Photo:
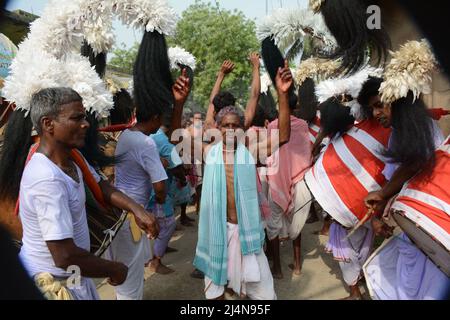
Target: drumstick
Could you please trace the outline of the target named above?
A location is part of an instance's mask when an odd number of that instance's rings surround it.
[[[346,237],[347,240],[351,235],[352,235],[365,223],[371,218],[374,213],[374,211],[373,209],[369,209],[365,215],[358,223],[348,234]]]

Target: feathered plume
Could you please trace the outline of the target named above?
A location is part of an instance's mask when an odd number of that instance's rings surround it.
[[[113,106],[112,94],[107,89],[104,82],[97,75],[87,59],[78,54],[72,53],[74,54],[69,55],[65,61],[60,63],[64,65],[65,78],[60,86],[70,87],[71,88],[78,92],[83,99],[83,104],[86,110],[90,112],[95,112],[97,116],[106,117],[109,115],[109,111]]]
[[[321,7],[323,3],[326,0],[310,0],[309,5],[311,9],[314,13],[316,13],[320,12]]]
[[[381,98],[384,103],[391,103],[401,98],[406,97],[409,91],[413,91],[415,101],[422,93],[427,94],[431,92],[431,72],[437,68],[437,63],[430,47],[426,41],[421,41],[410,41],[405,44],[396,52],[392,52],[392,59],[386,69],[384,76],[385,81],[381,84],[380,89]]]
[[[321,15],[315,14],[309,9],[286,9],[277,9],[274,14],[265,18],[257,27],[257,37],[260,42],[269,37],[274,39],[276,45],[283,51],[285,51],[299,41],[302,42],[306,36],[310,36],[320,40],[322,43],[322,50],[330,51],[336,46],[336,42],[332,35],[329,32]]]
[[[196,64],[196,58],[190,53],[184,49],[177,46],[168,49],[168,54],[170,62],[170,68],[173,70],[178,70],[179,68],[179,64],[190,67],[193,70],[195,70]]]
[[[175,30],[178,17],[175,11],[168,4],[167,0],[114,0],[113,10],[122,22],[126,25],[131,26],[137,29],[143,29],[148,32],[156,31],[165,35],[173,35]]]
[[[345,105],[351,108],[351,113],[356,120],[360,119],[362,114],[361,107],[356,100],[362,88],[363,84],[367,81],[369,77],[381,77],[383,72],[382,68],[375,68],[368,66],[366,67],[354,74],[355,75],[340,78],[325,80],[316,86],[316,93],[319,103],[322,103],[334,96],[338,96],[345,94],[352,96],[355,99]]]
[[[261,83],[261,88],[260,92],[263,94],[266,94],[271,86],[272,86],[272,82],[269,74],[267,72],[263,74],[260,79]]]
[[[315,58],[314,57],[306,60],[302,61],[295,74],[295,80],[297,85],[301,86],[306,79],[310,78],[318,82],[328,78],[334,75],[339,68],[340,64],[339,60],[334,60]]]

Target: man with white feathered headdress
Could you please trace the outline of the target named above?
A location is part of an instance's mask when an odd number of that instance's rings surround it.
[[[361,299],[361,294],[357,283],[361,278],[361,270],[371,248],[373,237],[370,225],[366,225],[347,238],[349,228],[354,227],[366,212],[363,200],[367,192],[375,190],[386,181],[382,174],[385,165],[382,153],[387,146],[390,130],[384,128],[374,120],[370,113],[364,112],[365,108],[357,103],[357,98],[365,81],[371,76],[381,75],[381,70],[367,66],[353,75],[324,81],[317,85],[316,90],[321,116],[321,130],[324,136],[328,136],[330,140],[323,150],[313,166],[306,174],[305,178],[308,188],[320,205],[334,220],[329,231],[329,241],[326,247],[339,262],[345,281],[350,288],[351,293],[349,299]]]
[[[372,222],[375,233],[388,239],[370,259],[364,267],[366,279],[372,298],[383,300],[414,300],[445,299],[450,283],[448,266],[443,265],[438,254],[429,250],[430,244],[425,244],[419,234],[422,228],[447,250],[447,260],[450,243],[449,216],[449,204],[450,193],[446,190],[439,187],[449,185],[449,139],[442,145],[444,138],[438,126],[432,119],[421,97],[430,91],[431,74],[436,64],[433,54],[425,41],[410,41],[395,52],[382,80],[378,82],[379,93],[367,97],[368,104],[377,120],[385,127],[393,127],[386,155],[389,162],[383,173],[389,181],[384,187],[369,194],[365,200],[368,209],[375,213]],[[409,227],[395,215],[399,213],[414,223],[414,228]],[[405,231],[392,230],[396,223]]]

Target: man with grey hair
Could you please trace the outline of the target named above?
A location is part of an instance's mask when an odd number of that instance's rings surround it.
[[[40,91],[32,96],[31,105],[31,119],[40,139],[39,146],[25,167],[21,181],[19,197],[20,205],[19,212],[23,227],[23,246],[20,253],[21,260],[30,274],[47,297],[57,299],[79,299],[86,300],[99,298],[94,283],[90,278],[108,278],[109,284],[118,285],[124,282],[129,269],[123,263],[104,260],[89,252],[90,243],[85,204],[86,198],[83,180],[90,173],[98,184],[107,203],[119,208],[133,213],[139,226],[154,238],[158,235],[158,227],[154,216],[146,211],[134,201],[110,185],[107,181],[102,181],[96,171],[82,158],[90,172],[83,172],[72,158],[73,150],[84,147],[87,130],[90,124],[86,121],[86,114],[80,95],[70,88],[48,88]]]
[[[257,191],[256,159],[240,138],[244,135],[244,118],[241,111],[234,107],[225,107],[218,113],[217,122],[221,136],[216,136],[223,141],[203,146],[203,150],[206,155],[197,247],[193,266],[205,274],[205,295],[207,299],[225,299],[225,290],[230,290],[239,296],[246,296],[254,300],[271,300],[276,299],[273,280],[267,259],[262,249],[265,237],[262,224]],[[279,126],[280,132],[278,141],[267,140],[264,147],[271,153],[277,149],[276,142],[282,145],[290,140],[290,116],[288,91],[293,83],[292,76],[286,60],[283,68],[279,67],[276,78],[276,86],[279,99],[280,111]]]

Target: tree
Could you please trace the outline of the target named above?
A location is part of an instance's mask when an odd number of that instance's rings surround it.
[[[122,42],[121,48],[118,47],[113,50],[113,56],[108,64],[122,72],[129,74],[133,74],[133,68],[134,64],[139,48],[139,43],[135,43],[130,49],[126,49],[126,45]]]
[[[225,80],[222,88],[233,93],[241,105],[245,105],[248,96],[251,79],[251,68],[248,58],[249,52],[258,50],[259,46],[255,31],[256,27],[254,21],[247,19],[241,11],[230,11],[221,9],[217,3],[215,6],[197,1],[182,13],[182,17],[177,25],[175,37],[168,38],[168,44],[172,46],[177,45],[192,53],[197,59],[193,92],[193,99],[197,105],[207,108],[210,93],[215,82],[217,73],[223,61],[229,59],[236,63],[236,68]]]

